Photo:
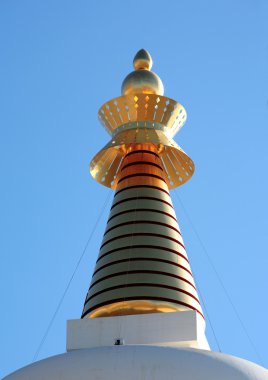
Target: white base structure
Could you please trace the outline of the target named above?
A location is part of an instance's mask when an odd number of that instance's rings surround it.
[[[210,349],[204,333],[204,321],[200,315],[195,311],[187,311],[183,312],[159,313],[110,317],[87,319],[71,320],[67,322],[67,351],[89,348],[108,346],[112,346],[116,344],[131,345],[148,345],[186,347],[197,348],[209,350]]]
[[[6,377],[5,380],[117,380],[217,380],[268,380],[268,371],[254,363],[228,355],[209,351],[209,347],[204,334],[204,323],[196,312],[163,313],[131,316],[122,316],[68,321],[67,346],[67,353],[42,360],[21,369]]]

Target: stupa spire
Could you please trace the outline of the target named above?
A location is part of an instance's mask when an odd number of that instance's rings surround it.
[[[184,123],[186,118],[185,110],[179,103],[156,92],[155,82],[147,79],[145,72],[150,73],[151,59],[149,53],[141,49],[134,59],[135,72],[125,79],[123,95],[109,101],[102,106],[99,113],[100,120],[111,136],[111,140],[93,159],[90,166],[91,175],[102,184],[116,190],[107,225],[81,319],[67,321],[67,353],[33,363],[8,376],[6,380],[42,379],[47,380],[96,380],[112,380],[116,379],[133,380],[185,379],[198,380],[261,380],[268,379],[268,371],[248,361],[218,352],[211,352],[205,334],[205,324],[189,263],[170,195],[168,190],[186,182],[193,175],[194,166],[191,160],[171,138]],[[142,77],[137,77],[135,73],[142,73]]]
[[[188,156],[175,142],[172,138],[186,121],[186,112],[183,106],[171,99],[163,96],[163,85],[161,79],[151,71],[152,59],[148,52],[142,48],[136,55],[133,62],[135,70],[126,77],[122,85],[122,95],[105,103],[99,110],[99,119],[111,136],[111,140],[93,159],[90,165],[90,172],[97,181],[116,190],[107,225],[89,290],[86,298],[82,317],[94,317],[176,311],[195,310],[202,318],[203,315],[187,255],[168,189],[180,186],[190,178],[194,170],[194,164]]]

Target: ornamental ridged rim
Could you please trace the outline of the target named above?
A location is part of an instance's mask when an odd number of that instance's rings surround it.
[[[139,93],[141,94],[126,95],[114,98],[103,104],[99,109],[98,116],[101,123],[110,135],[114,134],[115,130],[122,125],[131,122],[142,121],[147,122],[145,121],[155,122],[164,125],[169,131],[169,135],[172,137],[179,131],[186,121],[187,116],[185,108],[178,102],[170,98],[163,96],[152,94],[147,94]]]
[[[170,189],[180,186],[191,178],[194,172],[194,163],[191,159],[176,143],[173,139],[168,138],[163,131],[155,129],[146,130],[143,128],[133,129],[132,129],[118,133],[99,153],[92,159],[89,170],[94,179],[103,185],[116,190],[117,185],[118,173],[122,161],[126,153],[126,147],[134,143],[137,144],[151,144],[157,146],[159,150],[159,156],[162,162],[166,178],[166,183]]]

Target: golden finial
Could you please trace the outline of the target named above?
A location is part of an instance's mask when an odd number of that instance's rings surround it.
[[[94,157],[90,165],[90,172],[95,179],[102,184],[116,190],[119,179],[121,161],[129,149],[133,149],[133,144],[150,144],[156,148],[165,169],[165,180],[169,188],[174,188],[181,185],[191,177],[194,171],[194,164],[188,156],[176,143],[172,138],[181,128],[186,120],[186,111],[183,106],[176,101],[163,95],[163,85],[160,78],[150,70],[153,62],[149,53],[141,48],[134,57],[133,64],[135,70],[126,77],[122,86],[122,96],[114,98],[104,103],[99,110],[99,120],[112,138],[108,144]]]
[[[145,94],[149,94],[164,95],[164,89],[163,84],[161,80],[154,72],[150,71],[153,63],[152,59],[149,53],[144,49],[140,49],[137,53],[134,58],[133,63],[135,70],[126,77],[123,82],[121,91],[123,95],[137,94],[141,93]]]
[[[144,50],[146,49],[142,49],[138,51],[133,60],[133,65],[136,71],[137,70],[143,69],[146,70],[151,70],[153,62],[151,56],[148,51]]]

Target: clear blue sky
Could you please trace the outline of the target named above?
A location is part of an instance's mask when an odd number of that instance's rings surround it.
[[[195,161],[196,171],[192,179],[177,190],[240,315],[266,366],[268,366],[267,343],[268,339],[267,274],[268,265],[267,202],[268,184],[267,180],[268,50],[268,2],[264,0],[203,0],[134,1],[2,0],[0,4],[0,94],[1,236],[1,270],[0,376],[30,363],[84,247],[109,191],[93,181],[88,172],[88,164],[93,156],[108,140],[108,135],[97,122],[97,111],[103,102],[119,95],[122,80],[131,70],[133,55],[141,48],[149,49],[154,61],[154,69],[164,81],[166,95],[181,102],[188,112],[188,121],[175,139]],[[172,191],[175,207],[194,272],[221,347],[222,351],[259,362],[225,295],[179,202]],[[49,334],[40,352],[39,359],[64,352],[66,320],[80,317],[108,213],[107,207]],[[206,333],[213,349],[218,350],[209,325]]]

